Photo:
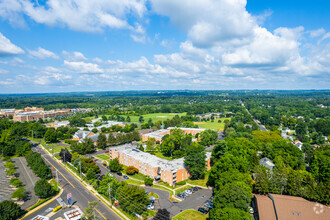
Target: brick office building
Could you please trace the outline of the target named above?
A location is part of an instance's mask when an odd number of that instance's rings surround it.
[[[136,149],[136,146],[131,144],[127,144],[116,147],[110,148],[110,159],[118,158],[120,163],[126,166],[133,166],[139,170],[139,172],[150,177],[154,179],[160,179],[165,182],[166,182],[172,186],[176,183],[188,179],[190,175],[188,171],[184,165],[184,158],[177,159],[170,161],[156,157],[156,156]],[[211,153],[207,152],[206,154],[207,158],[206,157],[207,170],[211,169],[210,163]]]

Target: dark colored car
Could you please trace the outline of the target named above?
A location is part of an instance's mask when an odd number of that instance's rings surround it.
[[[93,159],[96,158],[92,156],[89,158]]]
[[[103,163],[103,166],[107,167],[107,164]]]
[[[122,173],[121,172],[117,172],[117,175],[122,176]]]
[[[123,179],[128,179],[130,178],[126,175],[122,176],[125,178]]]
[[[198,208],[198,211],[204,214],[207,214],[208,212],[206,209],[202,208]]]
[[[196,187],[192,187],[191,190],[194,191],[198,191],[198,188]]]
[[[184,195],[182,194],[177,194],[177,197],[182,198],[184,198]]]
[[[214,208],[213,207],[213,203],[212,202],[208,200],[209,201],[206,201],[204,205],[206,205],[204,206],[210,209]]]
[[[154,205],[155,200],[154,202],[154,200],[150,200],[150,204]]]

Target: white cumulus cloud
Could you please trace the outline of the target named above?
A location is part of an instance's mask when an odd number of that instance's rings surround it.
[[[100,68],[98,64],[82,62],[72,62],[65,60],[64,61],[64,65],[74,72],[81,73],[103,73],[104,71],[104,70]]]
[[[47,50],[43,48],[40,47],[36,50],[29,50],[29,54],[33,57],[39,59],[46,59],[48,58],[59,59],[59,58],[56,54],[51,51]]]
[[[4,56],[13,55],[23,54],[24,52],[21,48],[15,45],[1,33],[0,34],[0,56]]]

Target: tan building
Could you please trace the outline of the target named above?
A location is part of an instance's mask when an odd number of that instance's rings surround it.
[[[139,172],[150,177],[154,179],[160,179],[165,182],[166,182],[172,186],[176,183],[187,179],[191,176],[188,171],[184,165],[184,158],[177,159],[170,161],[163,159],[159,158],[154,155],[138,150],[135,145],[130,144],[126,144],[116,147],[110,148],[110,159],[118,158],[120,163],[126,166],[133,166],[139,170]],[[207,151],[206,155],[207,155],[206,161],[207,165],[207,170],[211,169],[210,163],[211,153]]]
[[[168,127],[170,128],[158,130],[150,133],[144,134],[142,134],[142,141],[146,142],[149,138],[155,138],[156,142],[162,142],[162,137],[166,135],[166,134],[170,134],[170,131],[173,129],[179,129],[183,131],[186,135],[190,134],[193,136],[206,130],[206,129],[188,128],[182,128]]]
[[[43,111],[44,111],[44,108],[32,107],[27,107],[23,109],[25,110],[23,111],[28,112]]]
[[[330,219],[330,212],[329,207],[313,202],[307,200],[300,197],[291,196],[283,195],[269,194],[267,195],[254,195],[254,203],[257,219],[262,220],[316,220],[326,220]]]

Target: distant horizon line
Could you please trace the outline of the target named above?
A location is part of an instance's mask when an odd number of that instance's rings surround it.
[[[108,93],[129,92],[172,92],[179,91],[177,92],[192,91],[190,92],[197,91],[291,91],[289,92],[296,91],[330,91],[330,89],[195,89],[159,89],[157,90],[153,89],[147,90],[149,89],[145,89],[143,90],[123,90],[93,91],[78,91],[58,92],[45,92],[25,93],[0,93],[0,96],[7,95],[39,95],[52,94],[56,94],[83,93]]]

